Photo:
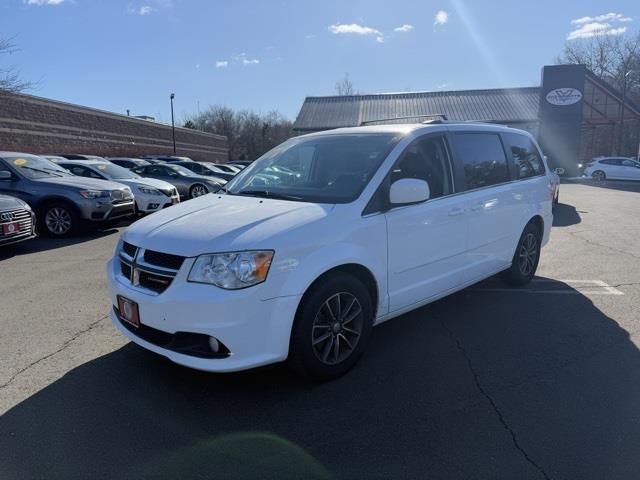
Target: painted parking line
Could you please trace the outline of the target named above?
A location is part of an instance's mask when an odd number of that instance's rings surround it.
[[[481,285],[467,289],[467,291],[476,292],[505,292],[516,293],[539,294],[561,294],[616,295],[625,295],[623,292],[601,280],[585,280],[565,279],[561,280],[547,279],[533,279],[529,285],[521,288],[495,287],[489,285],[485,286]]]

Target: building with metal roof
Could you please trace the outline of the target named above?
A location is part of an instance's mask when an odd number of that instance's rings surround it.
[[[371,124],[421,123],[428,117],[440,117],[449,121],[469,121],[501,124],[529,131],[537,138],[552,166],[560,168],[574,176],[580,172],[579,165],[596,156],[613,154],[631,156],[640,155],[640,109],[626,96],[588,70],[585,65],[554,65],[543,67],[541,87],[533,87],[448,91],[387,93],[343,96],[312,96],[305,99],[293,127],[296,132],[304,133]]]
[[[504,124],[535,131],[537,127],[540,89],[536,87],[519,88],[447,91],[390,93],[342,96],[307,97],[304,102],[294,124],[294,130],[301,133],[369,124],[381,119],[393,119],[393,123],[413,123],[422,121],[424,115],[442,115],[451,121],[481,121]]]

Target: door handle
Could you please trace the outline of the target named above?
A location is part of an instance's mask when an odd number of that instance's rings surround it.
[[[448,212],[448,215],[451,216],[456,216],[461,215],[465,213],[465,209],[463,208],[454,208]]]
[[[480,203],[472,206],[471,209],[472,211],[476,211],[480,210],[484,207],[484,203]]]

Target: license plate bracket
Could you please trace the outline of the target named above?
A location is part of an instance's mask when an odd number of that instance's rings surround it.
[[[3,235],[12,235],[16,234],[20,232],[20,224],[17,222],[10,222],[12,223],[3,224],[2,227],[3,231]]]
[[[140,323],[139,308],[137,302],[134,301],[122,296],[118,295],[117,297],[119,314],[120,314],[120,318],[136,328],[140,328]]]

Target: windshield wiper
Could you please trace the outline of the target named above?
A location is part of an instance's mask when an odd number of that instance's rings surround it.
[[[43,169],[40,169],[24,165],[19,167],[20,168],[28,169],[30,170],[49,175],[54,174],[61,177],[62,175],[59,174],[54,172],[52,169],[52,171],[48,171]]]
[[[246,191],[240,191],[233,194],[236,195],[243,195],[256,197],[263,198],[278,199],[283,200],[300,201],[304,200],[300,197],[286,194],[276,193],[271,191],[259,190],[248,190]]]

